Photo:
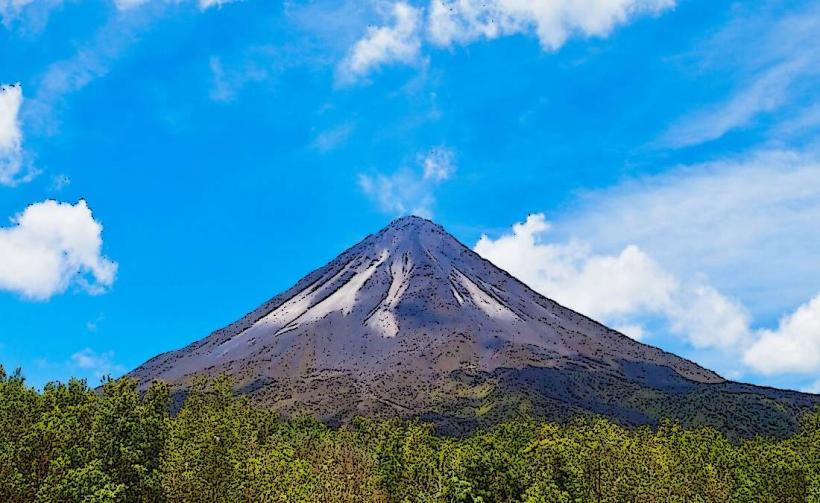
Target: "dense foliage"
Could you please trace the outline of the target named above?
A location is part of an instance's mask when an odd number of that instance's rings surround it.
[[[27,386],[19,373],[8,375],[0,369],[0,502],[204,501],[393,502],[590,502],[711,502],[734,501],[792,502],[805,501],[820,503],[820,413],[806,415],[802,431],[785,440],[762,438],[732,442],[711,428],[685,429],[666,421],[657,428],[625,428],[599,417],[562,425],[520,419],[461,439],[436,436],[429,425],[414,422],[357,420],[351,427],[333,429],[311,420],[279,420],[274,414],[233,396],[228,380],[198,381],[179,414],[169,416],[169,389],[158,383],[141,396],[132,380],[107,381],[100,393],[90,389],[82,381],[48,384],[41,393]]]

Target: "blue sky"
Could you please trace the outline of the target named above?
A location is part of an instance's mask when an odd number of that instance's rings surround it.
[[[820,141],[820,10],[814,2],[721,2],[690,0],[390,2],[286,2],[191,0],[0,0],[0,340],[0,361],[7,368],[21,367],[34,385],[74,375],[96,382],[104,373],[118,375],[157,353],[180,347],[236,319],[401,213],[430,216],[467,244],[545,294],[647,342],[689,357],[734,379],[820,392]]]

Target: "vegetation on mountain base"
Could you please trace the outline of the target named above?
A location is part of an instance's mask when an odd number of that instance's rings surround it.
[[[335,429],[309,419],[282,420],[267,410],[235,396],[227,378],[196,382],[180,412],[170,416],[168,387],[158,383],[140,395],[134,380],[107,381],[98,393],[79,380],[48,384],[41,393],[26,385],[19,372],[8,375],[0,369],[0,502],[224,501],[363,502],[696,502],[820,502],[820,411],[804,416],[802,430],[786,439],[761,437],[733,442],[712,428],[686,429],[666,420],[657,428],[627,428],[602,418],[582,419],[561,425],[522,418],[461,438],[436,436],[431,426],[417,422],[357,420],[351,427]]]

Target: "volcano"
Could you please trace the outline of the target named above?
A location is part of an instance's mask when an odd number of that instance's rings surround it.
[[[820,402],[817,396],[732,382],[688,360],[634,340],[541,295],[457,241],[441,227],[420,217],[403,217],[365,239],[237,321],[184,348],[156,356],[128,374],[144,386],[155,380],[165,381],[182,398],[195,376],[231,375],[238,392],[287,416],[309,415],[333,424],[348,422],[355,416],[417,418],[434,423],[441,432],[460,433],[522,415],[562,421],[580,415],[601,414],[629,425],[654,424],[664,416],[691,425],[709,425],[736,435],[766,434],[783,435],[797,429],[800,414]]]

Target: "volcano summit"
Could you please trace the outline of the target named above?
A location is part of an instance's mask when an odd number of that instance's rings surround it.
[[[457,241],[440,226],[419,217],[403,217],[365,239],[237,321],[180,350],[158,355],[128,374],[144,386],[154,380],[164,380],[182,397],[194,376],[228,374],[234,379],[237,391],[288,416],[308,414],[332,423],[346,422],[356,415],[375,417],[415,417],[434,422],[441,431],[460,432],[523,414],[563,421],[577,415],[602,414],[626,424],[653,424],[663,417],[677,419],[688,425],[710,425],[733,434],[784,434],[795,430],[800,413],[820,401],[817,396],[730,382],[692,362],[634,340],[538,294]]]

